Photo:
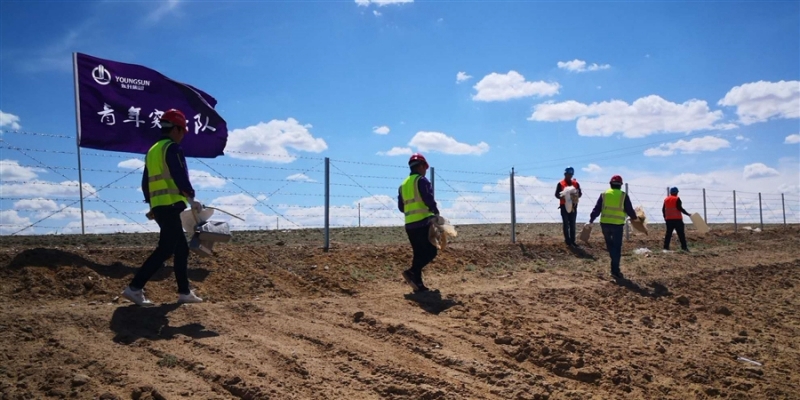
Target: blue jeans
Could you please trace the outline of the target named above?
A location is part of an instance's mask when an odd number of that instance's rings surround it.
[[[571,245],[576,244],[576,229],[577,207],[574,207],[572,213],[567,213],[565,206],[560,206],[560,210],[562,219],[562,225],[563,233],[566,244]]]
[[[155,219],[160,228],[160,235],[157,247],[136,273],[130,285],[133,290],[142,289],[149,280],[159,269],[163,268],[164,262],[174,255],[174,262],[173,267],[178,287],[178,294],[190,294],[190,288],[188,273],[188,265],[189,247],[182,226],[180,215],[182,210],[173,206],[159,206],[152,209]]]
[[[611,259],[611,274],[616,275],[620,273],[620,263],[623,240],[624,225],[605,224],[601,223],[602,232],[604,236],[608,252]]]

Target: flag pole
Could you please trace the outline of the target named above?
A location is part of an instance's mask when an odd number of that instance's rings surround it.
[[[80,205],[81,213],[81,229],[82,235],[85,235],[84,204],[82,181],[81,151],[80,146],[81,131],[80,116],[80,104],[79,91],[78,76],[77,53],[73,53],[74,88],[75,92],[76,118],[76,140],[78,164],[79,186]]]

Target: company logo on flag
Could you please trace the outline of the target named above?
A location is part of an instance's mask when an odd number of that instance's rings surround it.
[[[216,100],[206,93],[190,85],[175,81],[152,69],[138,65],[122,63],[98,58],[75,52],[74,61],[78,126],[78,143],[80,147],[104,150],[146,154],[150,147],[161,138],[161,128],[159,120],[165,111],[174,108],[182,111],[187,118],[187,133],[181,144],[186,157],[212,158],[223,154],[228,135],[226,121],[215,111]]]

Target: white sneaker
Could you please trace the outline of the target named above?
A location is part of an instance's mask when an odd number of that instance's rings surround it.
[[[132,302],[140,306],[147,307],[155,305],[149,300],[145,298],[143,289],[138,290],[134,290],[129,286],[127,286],[122,293],[122,296]]]
[[[190,291],[190,293],[188,294],[179,294],[178,299],[178,303],[202,303],[203,299],[197,296],[194,292],[195,291]]]

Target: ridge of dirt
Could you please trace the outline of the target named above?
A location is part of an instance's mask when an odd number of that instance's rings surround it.
[[[711,398],[744,399],[800,398],[800,346],[795,339],[800,336],[800,231],[793,227],[756,233],[717,231],[703,237],[690,233],[691,253],[660,253],[660,234],[634,236],[625,243],[622,270],[631,280],[618,286],[608,280],[608,259],[597,239],[581,251],[570,251],[549,233],[513,244],[479,239],[456,241],[426,271],[427,282],[441,291],[412,295],[398,277],[410,258],[409,246],[388,243],[386,237],[362,244],[339,243],[328,253],[313,245],[231,244],[220,246],[216,258],[191,258],[190,278],[206,304],[176,305],[171,267],[165,266],[146,287],[159,306],[141,309],[119,299],[118,294],[150,251],[150,246],[75,246],[52,239],[49,246],[16,244],[0,249],[0,399],[76,398],[83,399],[457,399]],[[649,247],[650,254],[634,255],[633,249]],[[489,227],[481,234],[491,237],[497,228]]]

